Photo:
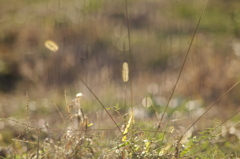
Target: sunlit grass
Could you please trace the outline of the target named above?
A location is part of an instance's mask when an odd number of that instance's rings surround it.
[[[222,10],[225,6],[224,2],[209,2],[195,38],[189,55],[175,91],[166,110],[167,101],[171,94],[197,22],[203,7],[203,2],[190,0],[173,2],[155,1],[128,1],[129,20],[130,24],[128,28],[124,2],[101,0],[57,1],[24,1],[16,3],[12,1],[11,7],[6,3],[0,2],[5,10],[0,18],[1,26],[0,36],[1,64],[0,75],[13,74],[22,77],[16,85],[16,90],[6,95],[2,93],[0,105],[0,141],[1,145],[0,154],[1,158],[227,158],[239,156],[239,117],[233,113],[237,113],[239,86],[230,89],[238,79],[238,36],[236,31],[239,23],[237,6],[233,1],[226,12]],[[228,93],[215,105],[211,105],[224,93]],[[200,119],[203,112],[207,112],[204,117]],[[11,69],[14,64],[17,69]],[[208,111],[209,106],[213,108]]]

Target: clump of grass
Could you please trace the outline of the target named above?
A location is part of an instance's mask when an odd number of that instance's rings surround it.
[[[188,132],[181,135],[172,123],[169,123],[166,130],[157,132],[157,136],[153,138],[151,136],[156,131],[144,130],[144,125],[133,123],[133,114],[130,115],[126,127],[122,129],[123,133],[113,137],[109,137],[104,133],[111,132],[118,132],[116,128],[112,130],[108,129],[96,129],[94,123],[89,123],[82,109],[79,113],[79,100],[78,96],[73,100],[74,104],[71,109],[76,109],[75,113],[70,113],[70,116],[66,119],[66,124],[63,124],[64,129],[55,128],[47,123],[42,127],[35,127],[15,120],[7,119],[0,119],[7,121],[12,121],[24,127],[24,131],[15,139],[13,139],[13,143],[7,147],[9,148],[3,150],[6,153],[5,158],[60,158],[138,158],[176,158],[176,148],[178,152],[177,158],[184,158],[188,157],[193,158],[211,158],[215,157],[226,158],[232,155],[223,151],[218,145],[218,141],[219,131],[214,133],[218,128],[239,112],[237,112],[220,124],[218,122],[216,126],[212,128],[208,128],[204,131],[200,132],[193,137],[192,130],[188,130]],[[25,147],[28,145],[27,149],[21,150],[17,147]],[[112,112],[119,111],[119,109],[110,109]],[[119,118],[123,121],[123,116]],[[27,135],[29,139],[24,139]]]

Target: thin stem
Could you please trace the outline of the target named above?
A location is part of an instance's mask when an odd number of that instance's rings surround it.
[[[197,25],[194,32],[189,46],[186,54],[182,65],[179,73],[175,84],[172,91],[167,103],[167,104],[162,115],[158,126],[155,135],[154,133],[154,138],[156,135],[158,130],[159,130],[163,119],[169,106],[169,104],[172,98],[178,83],[182,73],[185,65],[186,63],[186,61],[189,55],[191,47],[197,31],[199,27],[201,20],[207,4],[208,0],[206,0],[205,6],[204,7],[199,18]]]
[[[126,18],[127,16],[126,20],[127,18],[128,37],[129,53],[129,69],[130,89],[131,97],[131,101],[132,113],[133,111],[133,95],[132,80],[132,58],[131,45],[130,30],[130,24],[129,20],[128,5],[127,0],[125,0]]]
[[[39,159],[39,134],[37,137],[37,159]]]

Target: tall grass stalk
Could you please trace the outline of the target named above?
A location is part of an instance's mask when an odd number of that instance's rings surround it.
[[[208,0],[206,0],[205,3],[204,7],[201,13],[197,24],[192,37],[191,41],[186,54],[183,62],[179,73],[175,84],[172,91],[171,90],[171,94],[168,100],[162,115],[160,119],[159,123],[157,127],[156,133],[152,136],[155,137],[157,133],[157,132],[160,128],[161,127],[162,121],[167,110],[169,106],[169,104],[172,98],[176,88],[178,84],[178,82],[180,78],[182,73],[188,57],[190,52],[191,47],[193,43],[194,39],[200,24],[203,14],[207,5]]]
[[[131,42],[130,29],[129,13],[128,10],[128,0],[125,0],[125,9],[126,13],[127,29],[128,41],[129,51],[128,49],[129,55],[129,70],[130,86],[131,101],[132,113],[133,111],[133,95],[132,80],[132,75],[133,69],[132,65],[133,67],[132,56]]]

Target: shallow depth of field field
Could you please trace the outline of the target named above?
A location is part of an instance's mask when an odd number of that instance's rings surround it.
[[[236,0],[211,0],[207,1],[201,0],[121,0],[33,0],[0,0],[0,158],[96,158],[117,158],[121,159],[138,158],[240,158],[240,112],[240,87],[238,83],[240,76],[240,2]]]

